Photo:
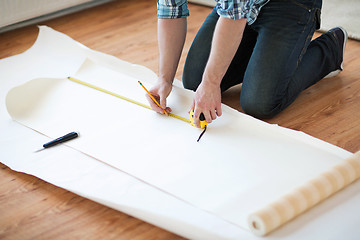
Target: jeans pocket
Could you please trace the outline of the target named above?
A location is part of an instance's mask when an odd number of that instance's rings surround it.
[[[276,22],[281,25],[293,25],[294,27],[297,25],[304,25],[308,24],[309,18],[311,13],[311,9],[301,1],[291,0],[272,0],[263,7],[260,13],[259,18],[267,19],[267,21]]]
[[[291,2],[296,5],[301,7],[308,11],[312,8],[313,2],[312,4],[313,0],[306,0],[308,1],[304,0],[306,1],[302,0],[288,0]]]
[[[320,27],[321,21],[321,9],[322,1],[314,0],[290,0],[290,1],[299,6],[303,8],[307,11],[310,12],[314,9],[314,20],[316,28],[317,29],[321,28]]]

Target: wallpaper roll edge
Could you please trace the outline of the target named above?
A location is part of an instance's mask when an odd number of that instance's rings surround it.
[[[248,218],[248,224],[250,229],[255,235],[264,236],[301,214],[340,190],[344,188],[356,180],[360,178],[360,151],[359,151],[350,157],[338,164],[301,186],[295,189],[291,192],[285,195],[276,201],[253,213]]]

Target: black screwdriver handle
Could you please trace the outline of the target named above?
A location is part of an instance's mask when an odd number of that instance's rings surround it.
[[[80,134],[76,132],[73,132],[69,133],[63,136],[49,142],[43,145],[44,148],[47,148],[57,145],[57,144],[65,142],[78,137],[79,135]]]

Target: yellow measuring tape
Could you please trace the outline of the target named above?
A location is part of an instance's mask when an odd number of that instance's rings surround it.
[[[148,109],[152,110],[153,109],[149,106],[131,99],[120,95],[107,90],[99,87],[82,81],[74,78],[72,77],[68,77],[68,79],[72,81],[83,85],[94,89],[111,95],[119,98],[124,100],[135,104]],[[190,120],[180,116],[171,113],[167,114],[172,117],[183,121],[188,123],[192,123],[191,122]]]

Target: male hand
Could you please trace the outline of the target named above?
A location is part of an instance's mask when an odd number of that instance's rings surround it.
[[[172,89],[172,85],[170,82],[166,81],[159,80],[155,86],[149,90],[150,94],[158,101],[161,107],[161,108],[154,102],[148,94],[146,94],[147,99],[150,104],[151,108],[155,111],[161,114],[164,114],[164,110],[168,113],[172,111],[172,109],[171,108],[166,106],[166,100],[170,93]]]
[[[221,91],[220,86],[209,81],[205,81],[203,80],[196,90],[191,109],[195,109],[194,112],[194,122],[196,127],[200,127],[200,123],[199,118],[200,114],[203,113],[207,123],[210,123],[218,117],[222,115],[221,104]]]

